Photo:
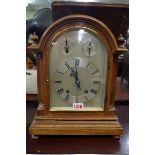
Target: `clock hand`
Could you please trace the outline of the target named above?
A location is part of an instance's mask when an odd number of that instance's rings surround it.
[[[74,71],[75,70],[71,67],[69,65],[66,60],[65,64],[68,69],[71,70],[71,74],[69,75],[74,76],[75,76]]]
[[[77,80],[75,82],[78,88],[78,90],[81,90],[80,86],[80,82],[81,81]]]
[[[71,72],[71,76],[74,76],[75,80],[75,83],[79,91],[80,90],[81,90],[80,86],[80,82],[78,77],[78,73],[77,70],[73,70],[71,67],[72,74]]]
[[[73,75],[75,79],[75,83],[79,91],[80,90],[81,90],[80,86],[80,82],[78,76],[78,72],[76,71],[74,71]]]
[[[67,54],[69,52],[69,48],[67,39],[66,37],[66,41],[65,50]]]
[[[81,90],[80,86],[80,82],[78,76],[77,67],[75,70],[71,67],[69,65],[66,61],[65,63],[66,67],[70,70],[71,70],[71,74],[69,75],[74,76],[75,80],[75,84],[77,85],[79,91],[79,88]]]
[[[88,49],[89,55],[90,57],[91,46],[91,42],[89,41],[88,45]]]
[[[75,80],[77,81],[75,81],[77,85],[79,91],[80,89],[81,91],[80,85],[80,81],[78,75],[77,67],[77,63],[75,63]]]
[[[78,90],[81,90],[80,86],[80,82],[78,77],[78,73],[79,72],[75,71],[75,77],[74,75],[75,79],[75,82],[78,88]]]

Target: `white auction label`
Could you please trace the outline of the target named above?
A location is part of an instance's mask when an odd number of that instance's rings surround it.
[[[83,110],[84,106],[84,104],[82,103],[73,103],[73,109],[76,110]]]

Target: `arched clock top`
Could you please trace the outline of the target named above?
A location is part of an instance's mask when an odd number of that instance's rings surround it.
[[[91,31],[94,31],[103,41],[103,42],[109,46],[110,46],[112,54],[116,54],[115,53],[119,54],[124,52],[128,50],[117,45],[117,42],[113,34],[109,28],[102,22],[93,17],[91,17],[86,15],[82,15],[76,14],[78,15],[70,15],[62,18],[53,23],[44,33],[41,38],[39,43],[37,47],[37,51],[38,50],[41,52],[48,51],[45,49],[47,49],[51,46],[51,42],[55,39],[55,37],[59,35],[65,30],[72,28],[82,28],[87,29]]]
[[[116,83],[118,54],[126,51],[126,49],[120,46],[123,42],[122,38],[120,38],[120,44],[117,44],[115,37],[109,28],[102,22],[92,17],[78,14],[79,15],[72,15],[61,18],[52,24],[45,32],[42,36],[39,42],[29,46],[28,49],[35,51],[37,53],[39,61],[37,66],[38,72],[38,86],[39,106],[35,117],[30,129],[30,133],[33,135],[47,134],[52,135],[56,134],[57,135],[61,134],[68,135],[88,135],[86,134],[94,135],[122,135],[122,127],[118,120],[114,106],[115,89]],[[82,30],[82,39],[79,39],[79,35]]]

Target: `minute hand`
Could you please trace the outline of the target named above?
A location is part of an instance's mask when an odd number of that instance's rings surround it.
[[[71,70],[71,76],[74,76],[75,80],[75,84],[77,85],[79,91],[80,87],[80,82],[78,78],[78,75],[77,68],[76,71],[71,67],[69,66],[67,62],[65,62],[66,67]],[[76,66],[74,67],[76,68]]]
[[[77,81],[75,81],[77,85],[79,91],[79,88],[81,91],[80,85],[80,81],[78,75],[78,73],[76,65],[75,66],[75,80]]]
[[[73,74],[71,75],[73,75],[75,79],[75,83],[77,86],[78,90],[81,90],[80,86],[80,82],[78,76],[78,72],[73,70],[72,72]]]

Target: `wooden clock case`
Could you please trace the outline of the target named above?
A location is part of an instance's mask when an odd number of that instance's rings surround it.
[[[81,15],[77,14],[78,15],[72,15],[64,17],[54,22],[45,32],[41,38],[39,43],[37,44],[30,45],[27,49],[32,51],[36,53],[37,57],[38,81],[38,104],[37,113],[29,129],[29,131],[32,136],[45,135],[113,135],[114,137],[118,137],[123,133],[123,129],[118,119],[114,105],[115,89],[116,83],[117,67],[118,55],[128,50],[127,49],[119,47],[114,36],[110,30],[105,24],[93,17],[85,15]],[[50,103],[49,94],[50,96],[49,87],[48,70],[49,68],[48,63],[49,65],[48,53],[50,45],[51,47],[51,42],[61,33],[65,30],[70,28],[86,28],[96,33],[100,38],[104,44],[108,52],[108,68],[106,88],[104,106],[103,111],[49,111],[50,107]]]
[[[103,0],[93,0],[93,2],[88,0],[87,2],[83,2],[76,0],[77,1],[71,0],[66,0],[68,1],[62,0],[54,0],[51,7],[52,7],[52,17],[53,21],[55,21],[65,16],[76,14],[82,14],[90,16],[95,18],[101,21],[107,26],[108,26],[116,38],[122,34],[124,38],[125,37],[129,28],[129,5],[126,3],[122,1],[119,4],[118,1],[113,0],[108,3],[107,3]]]

